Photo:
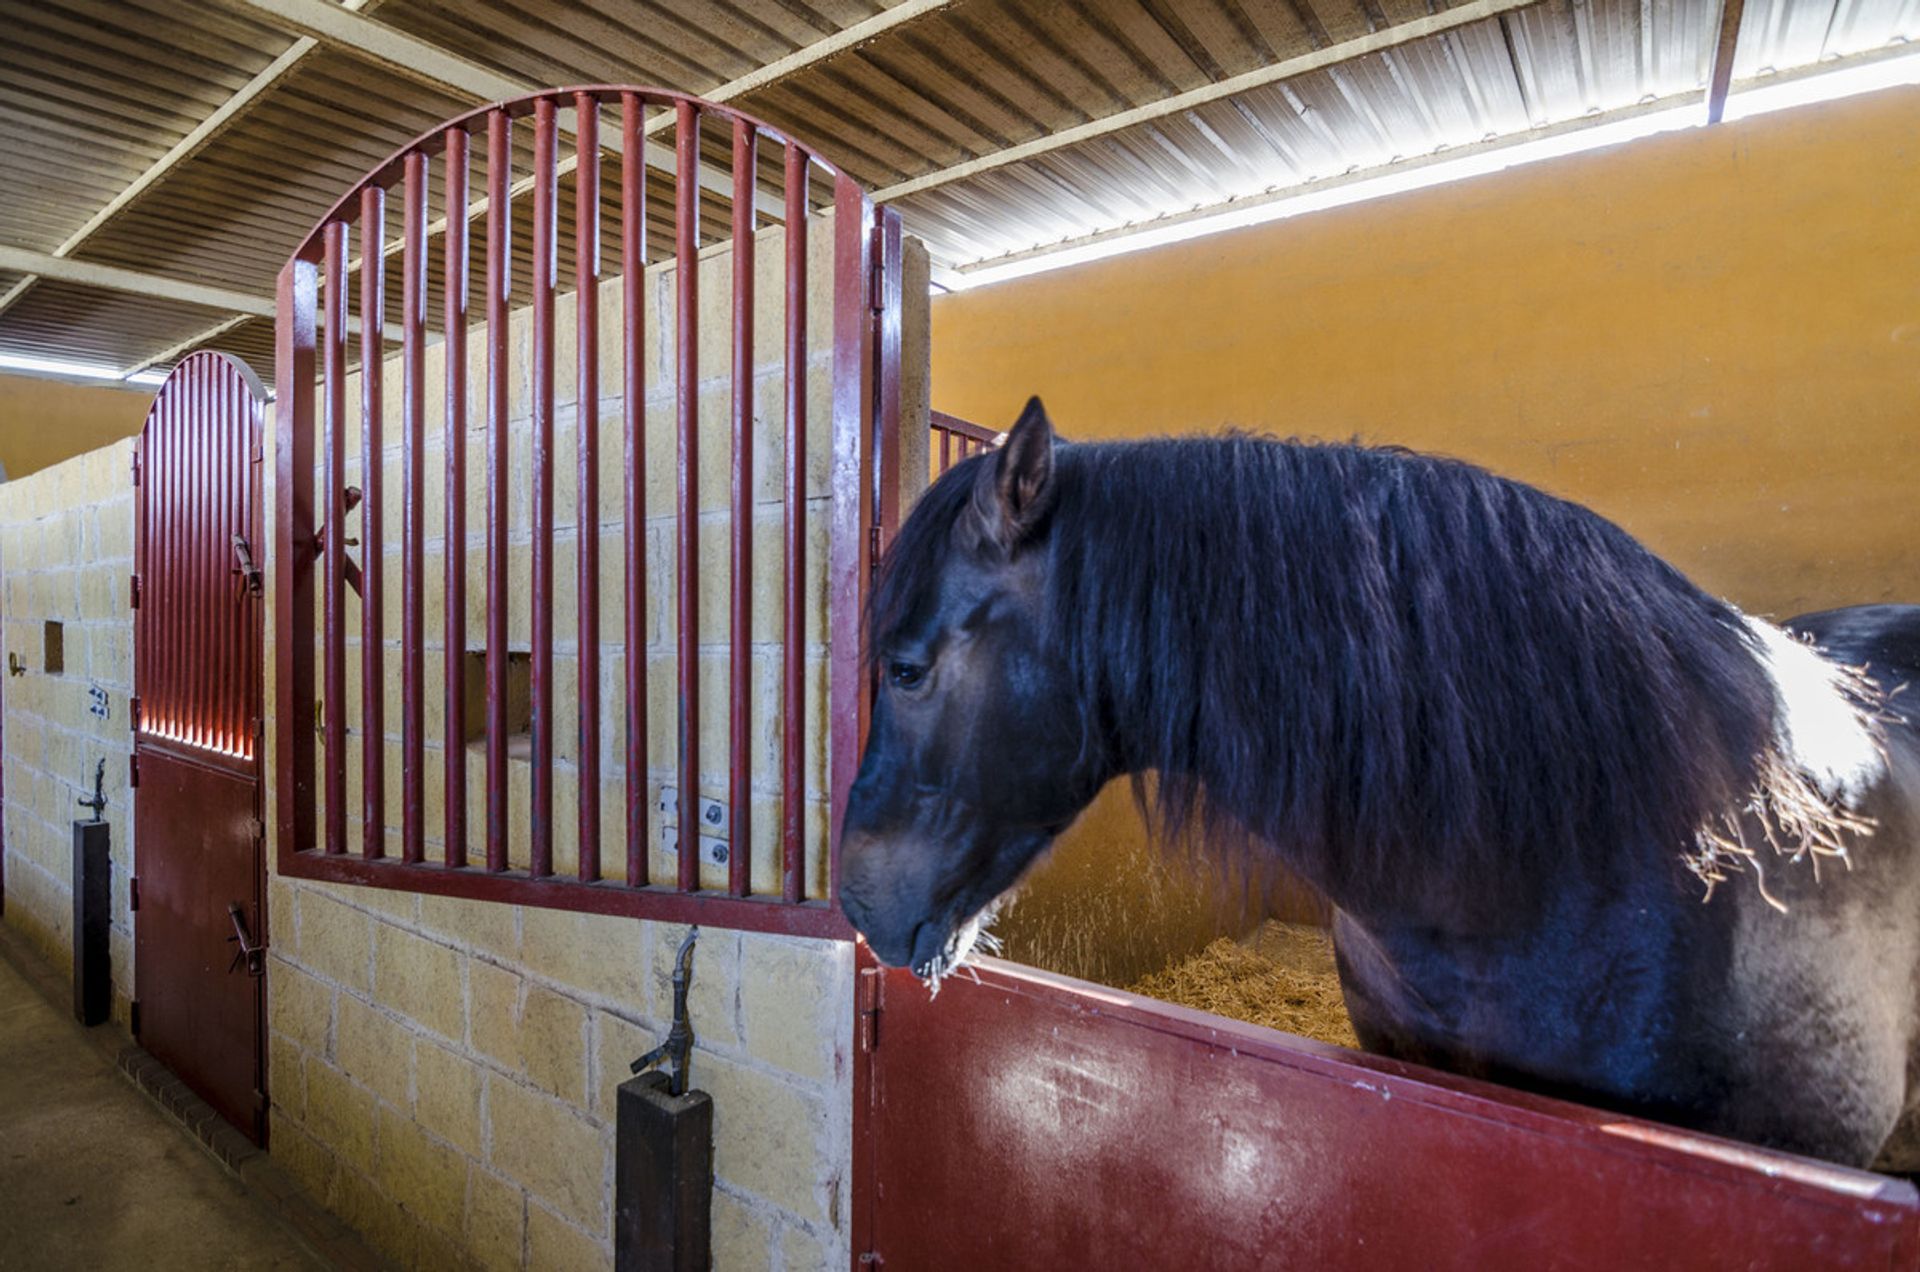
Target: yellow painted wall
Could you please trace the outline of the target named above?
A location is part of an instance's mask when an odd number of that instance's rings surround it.
[[[153,390],[84,385],[30,376],[0,374],[0,464],[9,478],[17,478],[138,433],[152,400]]]
[[[938,298],[933,306],[934,408],[1005,428],[1029,393],[1041,393],[1064,434],[1089,440],[1225,428],[1398,443],[1457,455],[1587,504],[1618,521],[1704,586],[1754,611],[1779,616],[1861,601],[1920,601],[1920,88],[1909,87],[1627,145]],[[1061,933],[1062,894],[1087,878],[1133,867],[1141,831],[1116,790],[1068,835],[1006,930],[1012,951],[1087,974],[1122,980],[1144,969],[1125,950],[1174,952],[1200,938],[1206,907],[1169,903],[1162,888],[1139,888],[1133,904],[1081,907],[1119,916],[1124,942]],[[1021,909],[1050,919],[1021,927]]]
[[[1009,425],[1028,393],[1041,393],[1062,432],[1082,439],[1239,428],[1399,443],[1459,455],[1590,505],[1624,525],[1702,584],[1750,608],[1781,615],[1848,602],[1920,598],[1920,87],[1909,87],[1636,143],[935,299],[934,408],[997,427]]]

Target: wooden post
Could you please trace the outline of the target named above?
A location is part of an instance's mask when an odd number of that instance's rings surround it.
[[[110,1017],[112,1001],[110,965],[111,872],[109,823],[101,820],[75,820],[72,824],[73,932],[73,1012],[75,1019],[85,1026],[99,1025]]]
[[[711,1265],[710,1218],[713,1183],[712,1099],[700,1090],[677,1096],[669,1095],[670,1075],[654,1070],[628,1080],[618,1087],[616,1130],[615,1272],[705,1272]]]

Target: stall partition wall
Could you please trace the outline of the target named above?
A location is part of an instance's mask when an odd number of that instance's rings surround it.
[[[283,874],[447,895],[816,936],[850,934],[835,906],[831,828],[856,762],[869,689],[858,642],[859,608],[881,534],[897,515],[903,243],[897,219],[803,144],[728,108],[656,90],[596,87],[550,92],[476,111],[415,140],[348,192],[296,252],[281,276],[279,336],[275,813]],[[354,357],[398,331],[399,358]],[[445,214],[486,200],[476,220]]]

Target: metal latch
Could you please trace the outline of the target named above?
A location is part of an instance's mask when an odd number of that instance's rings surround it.
[[[250,977],[258,977],[263,975],[265,946],[254,944],[247,928],[241,906],[236,902],[232,902],[227,909],[236,934],[225,939],[230,942],[237,942],[238,949],[228,969],[229,974],[243,966]]]
[[[232,537],[232,544],[236,558],[234,572],[238,574],[242,592],[258,596],[263,591],[262,572],[254,561],[246,537],[235,533]]]

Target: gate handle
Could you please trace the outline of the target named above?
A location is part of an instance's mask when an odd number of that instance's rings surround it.
[[[234,571],[240,575],[240,585],[243,592],[259,595],[263,591],[262,572],[253,560],[246,537],[235,533],[232,537],[232,544],[237,561]]]
[[[259,977],[264,973],[263,957],[266,946],[253,944],[245,923],[241,906],[236,902],[231,902],[227,910],[236,934],[227,938],[228,942],[237,942],[239,947],[228,969],[229,975],[244,964],[247,974],[251,977]]]

